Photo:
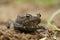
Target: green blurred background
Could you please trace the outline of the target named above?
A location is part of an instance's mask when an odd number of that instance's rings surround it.
[[[10,3],[15,1],[16,2],[31,2],[39,5],[46,6],[51,6],[56,4],[60,4],[60,0],[0,0],[0,4],[5,3]]]
[[[49,6],[53,5],[58,4],[60,3],[60,0],[17,0],[15,1],[22,2],[31,2],[41,5],[45,6]]]

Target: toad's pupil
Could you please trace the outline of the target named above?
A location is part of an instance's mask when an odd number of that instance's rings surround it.
[[[29,18],[32,16],[30,14],[26,14],[26,17]]]
[[[30,17],[28,14],[26,17]]]

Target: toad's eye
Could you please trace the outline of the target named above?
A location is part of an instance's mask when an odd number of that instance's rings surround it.
[[[32,16],[30,14],[26,14],[26,17],[29,18]]]

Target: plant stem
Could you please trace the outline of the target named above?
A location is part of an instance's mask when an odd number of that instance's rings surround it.
[[[55,12],[54,12],[49,20],[50,23],[56,15],[60,13],[60,9],[59,9]]]

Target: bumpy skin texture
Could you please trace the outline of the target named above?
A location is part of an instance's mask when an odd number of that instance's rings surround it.
[[[38,14],[35,16],[34,16],[30,14],[26,14],[25,16],[17,16],[16,22],[15,23],[10,21],[8,24],[9,24],[8,27],[13,28],[16,30],[18,30],[22,32],[33,32],[37,30],[38,29],[42,29],[46,30],[47,33],[47,28],[42,26],[37,25],[41,22],[40,16],[41,18],[41,16],[42,15]]]
[[[26,14],[25,16],[18,16],[16,22],[17,23],[21,24],[22,25],[23,25],[22,29],[20,29],[21,31],[24,27],[24,31],[27,31],[27,29],[29,33],[31,30],[31,32],[36,30],[37,29],[37,25],[41,22],[41,18],[40,20],[41,15],[39,14],[38,16],[38,14],[35,16],[34,16],[30,14]]]
[[[38,25],[41,21],[40,16],[41,18],[40,13],[38,17],[38,15],[36,16],[34,16],[30,14],[26,14],[25,16],[18,16],[16,22],[17,23],[21,24],[25,26],[29,26]]]

